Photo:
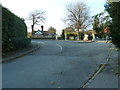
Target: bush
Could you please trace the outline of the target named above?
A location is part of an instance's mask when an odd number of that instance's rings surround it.
[[[94,37],[90,34],[87,35],[89,35],[88,38],[90,40],[94,39],[92,38]]]
[[[2,26],[2,51],[3,53],[8,52],[12,52],[10,51],[16,50],[27,47],[30,45],[30,39],[27,39],[27,27],[23,19],[22,19],[14,14],[6,8],[2,7],[2,23],[3,21]]]
[[[29,38],[13,38],[12,37],[11,42],[13,45],[14,50],[17,50],[23,48],[29,47],[31,43],[31,39]]]
[[[120,16],[120,9],[119,11],[120,6],[120,2],[107,2],[105,6],[105,8],[110,15],[110,16],[112,19],[112,21],[110,27],[110,33],[112,37],[112,41],[116,46],[117,47],[120,49],[120,18],[119,20]]]
[[[2,45],[3,53],[8,52],[14,51],[17,50],[28,47],[31,45],[31,39],[29,38],[11,38],[13,39],[9,39],[8,42],[6,42],[2,43],[3,47]]]
[[[8,40],[9,41],[5,41],[3,42],[2,40],[2,51],[3,53],[13,51],[14,48],[12,42]]]
[[[3,41],[6,40],[10,39],[8,38],[21,37],[27,37],[27,29],[26,24],[25,24],[23,19],[20,18],[12,13],[7,9],[3,7],[2,8],[2,23],[3,21],[2,26],[2,35]]]

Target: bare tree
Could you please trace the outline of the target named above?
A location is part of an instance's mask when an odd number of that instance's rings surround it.
[[[32,37],[34,33],[34,26],[36,25],[40,25],[42,21],[43,24],[46,19],[45,16],[46,15],[46,11],[38,10],[34,10],[36,11],[31,12],[29,16],[29,19],[32,23],[31,27],[32,31]]]
[[[82,2],[78,2],[76,3],[70,3],[67,5],[66,6],[67,13],[66,14],[67,16],[65,20],[64,21],[65,23],[71,27],[75,28],[75,30],[76,28],[78,32],[80,28],[82,30],[83,30],[87,28],[90,24],[91,18],[90,20],[89,13],[89,7],[85,6],[87,5]]]

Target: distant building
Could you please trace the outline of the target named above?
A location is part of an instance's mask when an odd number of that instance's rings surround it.
[[[36,31],[34,31],[34,38],[51,38],[55,37],[55,33],[47,31],[39,30],[39,29]]]
[[[43,35],[42,30],[41,32],[38,28],[38,31],[34,31],[34,38],[38,38],[43,37]]]

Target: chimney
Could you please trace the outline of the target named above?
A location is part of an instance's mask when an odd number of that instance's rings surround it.
[[[42,24],[41,29],[43,33],[43,30],[44,26]]]

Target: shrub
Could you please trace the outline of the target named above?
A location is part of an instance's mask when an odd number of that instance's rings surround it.
[[[14,38],[10,39],[6,42],[2,43],[3,47],[2,45],[3,53],[8,52],[14,51],[17,50],[28,47],[31,45],[31,39],[29,38]]]
[[[120,6],[120,2],[107,2],[105,6],[105,8],[110,15],[110,16],[112,19],[112,21],[110,27],[110,33],[112,37],[112,41],[116,46],[117,47],[120,49],[120,18],[119,20],[120,14],[120,9],[119,11]]]
[[[12,42],[8,40],[9,41],[6,41],[2,42],[2,51],[3,53],[13,51],[14,48]]]
[[[2,35],[3,41],[6,40],[10,39],[8,38],[19,37],[27,37],[27,29],[26,24],[25,24],[23,19],[20,18],[12,13],[7,9],[3,7],[2,8],[2,23],[3,21],[2,26]]]
[[[25,48],[30,46],[31,40],[30,38],[13,38],[12,37],[11,42],[13,45],[14,50],[19,50],[17,49]]]
[[[6,8],[2,7],[2,23],[3,21],[2,26],[2,51],[3,53],[8,52],[19,49],[27,47],[30,45],[30,39],[27,39],[27,27],[23,19],[22,19],[14,14]]]

